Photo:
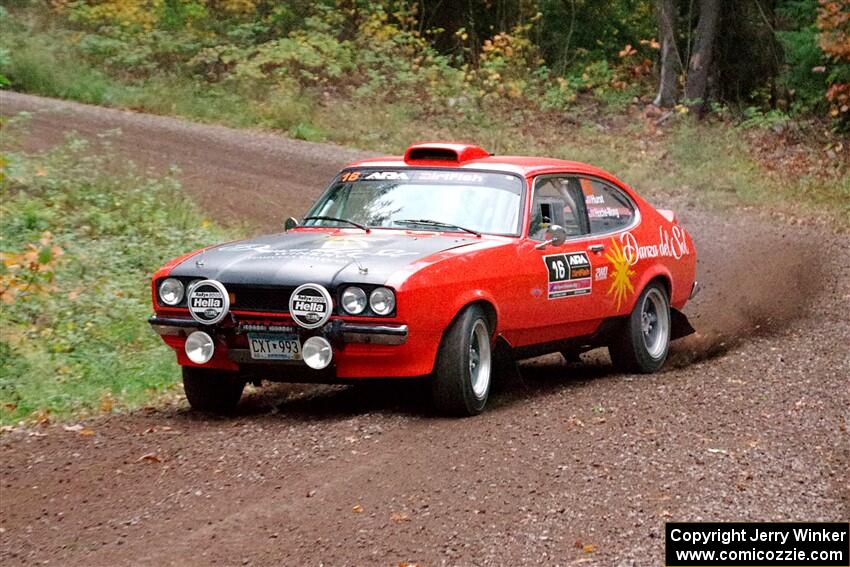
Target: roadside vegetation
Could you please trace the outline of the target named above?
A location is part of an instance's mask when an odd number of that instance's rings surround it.
[[[271,129],[295,138],[398,153],[415,139],[458,139],[476,142],[497,154],[540,154],[595,163],[614,172],[659,203],[668,195],[728,207],[755,205],[791,217],[808,216],[839,230],[850,230],[850,40],[850,1],[814,0],[739,1],[718,16],[713,61],[701,98],[693,99],[692,55],[704,46],[696,36],[703,0],[510,1],[459,3],[346,0],[271,2],[260,0],[142,0],[66,1],[16,0],[0,4],[0,88],[244,127]],[[174,176],[153,178],[110,155],[108,135],[92,142],[76,138],[43,153],[28,155],[14,149],[18,118],[2,130],[0,260],[0,422],[78,415],[140,405],[168,389],[178,375],[172,354],[148,329],[150,273],[167,257],[228,237],[185,200]],[[659,30],[659,10],[672,10],[676,27]],[[659,71],[671,68],[674,80],[663,87]]]
[[[149,328],[146,319],[150,314],[150,274],[166,259],[225,237],[223,231],[209,224],[180,193],[179,183],[172,177],[153,178],[109,154],[108,137],[95,144],[71,136],[64,144],[42,153],[28,155],[4,148],[0,180],[0,365],[0,424],[27,418],[39,420],[139,406],[174,384],[178,371],[173,354]],[[15,121],[2,129],[4,147],[14,138]]]
[[[10,1],[0,12],[0,71],[12,89],[235,126],[274,129],[296,139],[333,142],[371,150],[399,152],[412,140],[443,138],[477,141],[495,153],[540,153],[594,162],[613,169],[644,190],[678,191],[735,205],[752,203],[809,212],[850,226],[850,146],[846,134],[850,112],[850,3],[821,0],[778,0],[767,3],[743,2],[717,13],[711,64],[701,99],[686,98],[695,92],[691,60],[707,42],[697,25],[710,2],[611,0],[604,2],[501,1],[460,10],[422,2],[347,0],[278,3],[259,0],[122,0],[66,2]],[[672,10],[673,29],[660,27],[660,9]],[[675,80],[664,88],[658,70],[666,65]]]

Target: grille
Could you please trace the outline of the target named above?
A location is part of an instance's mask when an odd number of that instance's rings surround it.
[[[235,299],[231,304],[231,309],[239,311],[254,311],[277,312],[285,313],[289,311],[288,306],[290,297],[295,287],[263,287],[232,285],[227,285],[227,289]]]

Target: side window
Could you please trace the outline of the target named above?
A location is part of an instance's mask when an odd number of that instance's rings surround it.
[[[633,222],[635,215],[635,209],[629,198],[620,190],[606,183],[590,179],[582,178],[580,182],[589,221],[591,233],[603,233],[625,228]]]
[[[529,232],[529,238],[536,240],[543,241],[548,227],[553,224],[562,226],[566,231],[568,237],[581,235],[587,233],[587,225],[582,202],[582,189],[577,177],[542,177],[535,180]]]

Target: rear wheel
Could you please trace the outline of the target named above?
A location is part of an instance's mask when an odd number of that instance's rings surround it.
[[[182,368],[184,391],[187,399],[192,409],[203,412],[219,414],[227,414],[234,410],[240,399],[246,382],[238,374],[208,369],[185,366]]]
[[[432,379],[432,392],[435,405],[439,412],[451,415],[464,416],[476,415],[483,410],[489,396],[493,363],[491,339],[492,335],[485,313],[480,307],[473,305],[464,310],[455,320],[444,335],[438,354]]]
[[[662,284],[654,281],[643,290],[632,312],[608,348],[612,362],[618,369],[629,372],[651,373],[660,369],[666,360],[669,348],[671,321],[669,301],[666,290]]]

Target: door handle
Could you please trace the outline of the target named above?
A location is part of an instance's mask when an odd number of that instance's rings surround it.
[[[595,253],[601,253],[604,249],[604,245],[602,244],[593,244],[588,247],[588,250]]]

